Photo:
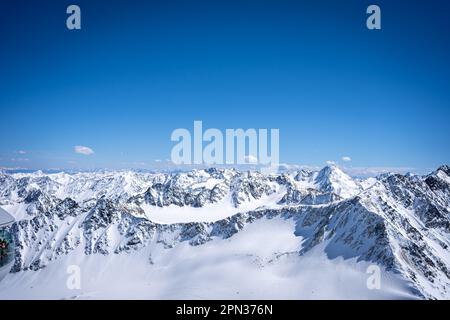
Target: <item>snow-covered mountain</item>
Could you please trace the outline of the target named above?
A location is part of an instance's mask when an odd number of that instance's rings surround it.
[[[62,173],[0,174],[0,206],[14,215],[17,221],[12,228],[16,241],[16,258],[12,272],[0,285],[0,297],[36,297],[45,293],[48,298],[74,297],[219,298],[450,298],[450,167],[443,166],[426,176],[391,174],[365,180],[354,179],[335,166],[328,166],[317,172],[304,170],[273,175],[216,168],[179,173],[93,172],[72,174]],[[65,288],[66,268],[72,264],[79,265],[90,280],[85,288],[74,293]],[[366,268],[371,265],[378,265],[384,273],[380,291],[368,290]]]

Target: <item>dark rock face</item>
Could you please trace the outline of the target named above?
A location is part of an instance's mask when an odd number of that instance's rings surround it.
[[[70,198],[65,198],[65,199],[59,202],[55,207],[48,211],[49,214],[58,216],[61,220],[64,220],[67,216],[76,217],[78,214],[78,209],[80,208],[77,202],[76,202]]]

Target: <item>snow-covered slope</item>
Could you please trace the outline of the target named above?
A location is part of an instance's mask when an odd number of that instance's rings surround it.
[[[112,172],[65,174],[10,174],[0,173],[0,206],[13,214],[18,221],[13,227],[17,244],[15,264],[11,273],[0,285],[0,298],[15,297],[34,298],[39,291],[50,298],[72,297],[203,298],[207,292],[214,298],[450,298],[450,168],[444,165],[427,176],[389,174],[363,181],[353,179],[335,166],[328,166],[317,172],[301,171],[273,175],[216,168],[180,173],[160,173]],[[73,293],[65,287],[66,267],[71,264],[79,265],[90,280],[88,287]],[[378,265],[383,271],[381,290],[368,290],[366,268],[370,265]],[[130,290],[120,291],[124,286],[135,289],[133,296],[126,296]],[[111,278],[115,278],[115,286],[111,286]],[[185,288],[177,291],[177,284]]]

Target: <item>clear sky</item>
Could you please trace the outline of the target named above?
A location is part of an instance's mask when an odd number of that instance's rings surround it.
[[[116,0],[30,1],[0,1],[0,167],[41,169],[56,168],[148,168],[170,157],[172,131],[177,128],[192,128],[194,120],[202,120],[205,128],[280,128],[280,162],[319,166],[333,160],[357,168],[412,168],[426,170],[450,161],[450,86],[449,1],[358,1],[354,0],[338,1],[187,1],[129,1]],[[371,4],[379,4],[382,14],[382,30],[371,31],[366,28],[366,7]],[[66,9],[69,4],[79,4],[82,15],[82,30],[70,31],[66,28]],[[88,155],[74,152],[74,146],[88,146],[95,153]],[[342,156],[352,159],[343,163]]]

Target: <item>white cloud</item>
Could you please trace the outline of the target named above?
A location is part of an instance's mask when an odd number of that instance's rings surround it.
[[[16,151],[17,154],[21,154],[22,155],[27,154],[27,151],[21,150]]]
[[[0,169],[3,170],[29,170],[29,168],[23,167],[4,167],[0,166]]]
[[[75,146],[74,149],[75,152],[79,154],[87,155],[91,155],[95,153],[94,152],[91,148],[84,146]]]
[[[325,162],[327,163],[325,164],[330,165],[335,165],[337,164],[333,161],[329,160]]]
[[[342,161],[346,162],[350,162],[352,160],[351,157],[347,156],[343,156],[342,159]]]
[[[294,170],[301,170],[316,171],[321,169],[323,167],[307,165],[297,164],[280,163],[279,165],[279,169],[282,170],[289,170],[287,171]]]
[[[27,158],[12,158],[11,161],[14,162],[26,162],[30,160]]]
[[[353,167],[349,168],[346,168],[346,172],[351,175],[354,176],[359,176],[363,177],[374,176],[381,174],[388,173],[397,173],[404,174],[408,172],[413,172],[417,173],[418,170],[416,168],[408,167]]]
[[[246,163],[251,164],[257,164],[258,162],[258,158],[252,155],[249,155],[245,157],[245,159]]]

